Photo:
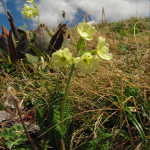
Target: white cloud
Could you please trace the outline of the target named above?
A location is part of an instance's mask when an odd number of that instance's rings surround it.
[[[1,1],[0,4],[0,14],[5,14],[6,13],[5,10],[4,5]]]
[[[67,21],[70,23],[73,21],[76,16],[77,11],[74,9],[81,9],[93,17],[96,22],[100,22],[102,18],[102,6],[103,8],[104,6],[106,19],[109,21],[116,21],[129,18],[129,17],[138,15],[140,17],[144,17],[149,15],[149,8],[146,0],[104,0],[106,1],[98,0],[50,0],[37,0],[39,1],[35,1],[39,9],[40,15],[40,23],[55,27],[61,22],[61,12],[63,9],[66,13],[66,16],[65,21]],[[33,25],[37,26],[38,17],[37,19],[37,17],[32,20],[33,21]],[[19,4],[15,3],[19,6],[22,5],[23,0],[14,0]],[[74,8],[70,7],[73,6]],[[20,9],[19,7],[18,10]]]
[[[69,5],[72,4],[66,1],[57,0],[53,1],[55,0],[43,0],[45,1],[40,0],[38,4],[37,2],[37,7],[39,8],[40,16],[40,23],[44,23],[51,26],[56,26],[61,22],[61,18],[62,10],[64,10],[66,14],[65,17],[65,21],[67,21],[71,22],[73,19],[76,12],[77,11],[73,9],[72,12],[71,9],[73,8]],[[37,22],[37,18],[34,19],[32,20]],[[62,20],[64,21],[63,18]],[[71,13],[70,12],[71,10]]]
[[[27,1],[24,0],[16,0],[14,1],[16,5],[16,10],[20,11],[20,13],[23,7],[24,7],[24,3]]]

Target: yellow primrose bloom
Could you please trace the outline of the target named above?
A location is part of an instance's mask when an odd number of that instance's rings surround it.
[[[22,11],[21,13],[24,15],[23,18],[24,20],[27,16],[28,21],[31,17],[32,19],[32,11],[30,10],[26,11]]]
[[[23,17],[24,20],[27,16],[27,19],[34,18],[37,16],[39,16],[39,12],[37,11],[40,9],[36,8],[31,8],[26,4],[24,4],[24,7],[21,12],[24,16]]]
[[[61,50],[61,49],[52,54],[52,58],[51,59],[53,63],[53,65],[57,68],[64,67],[62,66],[66,67],[70,66],[72,63],[72,55],[66,47],[64,50]]]
[[[92,35],[93,35],[97,32],[95,28],[91,26],[92,25],[88,22],[83,21],[83,23],[79,23],[77,27],[77,31],[82,38],[88,40],[92,40],[93,39]]]
[[[38,9],[39,10],[37,7],[36,9],[32,9],[32,14],[34,19],[36,16],[40,16],[39,15]]]
[[[24,4],[24,10],[30,10],[30,7],[26,4]]]
[[[87,74],[85,73],[90,74],[91,72],[91,68],[93,67],[94,68],[98,68],[99,66],[100,58],[95,55],[91,55],[91,53],[85,53],[80,57],[74,58],[74,59],[76,63],[76,67],[81,69],[81,73],[83,74]]]
[[[104,38],[100,36],[98,40],[97,50],[96,51],[100,58],[107,60],[113,59],[112,58],[112,57],[109,53],[109,48],[108,50],[109,45],[105,43],[105,38]]]
[[[28,0],[25,2],[34,3],[34,0]]]

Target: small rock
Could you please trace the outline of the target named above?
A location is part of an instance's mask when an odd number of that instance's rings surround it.
[[[10,113],[6,112],[5,110],[1,110],[0,113],[0,123],[4,121],[7,121],[11,119],[11,117]]]

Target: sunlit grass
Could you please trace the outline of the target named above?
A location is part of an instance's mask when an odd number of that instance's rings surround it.
[[[76,131],[74,133],[71,139],[71,147],[73,148],[77,147],[87,141],[95,139],[101,134],[109,133],[113,135],[113,139],[110,141],[108,149],[135,149],[139,146],[143,150],[141,137],[139,132],[127,115],[125,108],[129,107],[133,115],[138,121],[141,126],[144,125],[145,137],[147,141],[147,145],[150,149],[149,135],[150,137],[150,118],[142,115],[147,111],[142,107],[145,106],[149,111],[150,105],[150,62],[149,39],[149,23],[147,18],[143,19],[138,19],[133,17],[127,20],[114,23],[94,25],[98,32],[93,37],[93,42],[85,41],[85,46],[83,47],[83,51],[96,49],[99,35],[100,36],[104,37],[109,45],[109,51],[112,55],[113,59],[109,61],[101,60],[98,69],[93,69],[91,75],[87,75],[85,76],[78,73],[78,69],[75,69],[69,91],[68,97],[70,98],[72,110],[72,116]],[[1,104],[1,109],[4,109],[3,100],[3,95],[6,91],[8,85],[12,86],[17,91],[17,96],[22,103],[23,115],[27,114],[29,110],[33,110],[38,107],[47,108],[49,104],[48,102],[51,95],[47,92],[47,88],[54,92],[58,90],[57,84],[59,83],[59,90],[65,90],[67,80],[70,69],[59,69],[54,68],[48,58],[44,58],[47,62],[45,70],[39,71],[40,63],[37,64],[37,69],[27,62],[18,60],[14,65],[16,69],[9,72],[5,71],[2,65],[0,70]],[[76,48],[77,42],[80,38],[76,31],[76,28],[66,30],[71,37],[71,42],[68,48],[73,54],[76,52]],[[130,92],[133,92],[137,87],[140,94],[134,95],[130,94],[129,97],[125,92],[124,94],[127,85],[131,87]],[[16,118],[15,111],[7,108]],[[137,114],[136,109],[138,109],[139,115]],[[143,101],[147,101],[147,104]]]

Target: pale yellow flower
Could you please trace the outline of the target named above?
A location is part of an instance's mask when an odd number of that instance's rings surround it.
[[[31,8],[26,4],[24,4],[24,7],[21,12],[24,16],[23,17],[24,20],[27,16],[27,19],[34,18],[37,16],[39,16],[39,12],[37,11],[40,9],[36,8]]]
[[[24,4],[24,9],[26,10],[30,10],[30,7],[26,4]]]
[[[27,16],[27,20],[28,19],[32,18],[32,11],[30,10],[26,11],[22,11],[23,16],[24,14],[23,18],[24,20]]]
[[[105,38],[104,38],[100,36],[98,40],[98,43],[96,52],[99,56],[99,57],[103,59],[108,60],[112,59],[112,57],[109,53],[109,47],[108,49],[109,45],[105,43]]]
[[[36,16],[39,16],[39,11],[38,13],[39,9],[37,7],[36,9],[32,9],[32,15],[34,19]]]
[[[85,22],[81,23],[79,23],[77,27],[77,31],[82,38],[88,40],[92,40],[93,39],[92,35],[93,35],[97,32],[95,28],[91,26],[92,25],[88,22],[83,21]]]
[[[94,68],[98,68],[99,66],[99,64],[100,58],[95,55],[91,55],[91,53],[85,53],[80,57],[74,58],[74,60],[76,63],[76,67],[81,69],[81,73],[83,74],[87,74],[85,73],[90,74],[91,72],[91,68],[93,67]]]
[[[57,68],[64,67],[62,66],[66,67],[70,66],[72,63],[72,55],[66,47],[64,50],[61,50],[61,49],[52,54],[52,58],[51,59],[53,63],[53,65]]]
[[[28,0],[25,2],[34,3],[34,0]]]

